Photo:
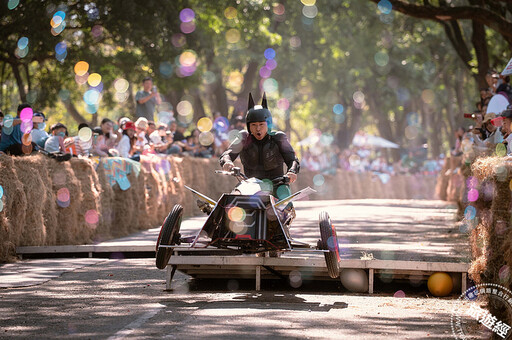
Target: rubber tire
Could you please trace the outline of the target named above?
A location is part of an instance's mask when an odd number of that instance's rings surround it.
[[[331,278],[338,278],[340,273],[339,264],[341,260],[339,256],[339,251],[336,233],[335,229],[331,222],[330,218],[327,212],[324,211],[319,214],[319,224],[321,239],[319,242],[319,246],[321,250],[329,250],[329,252],[324,252],[325,259],[328,273]],[[335,247],[329,247],[328,241],[331,236]]]
[[[179,233],[183,212],[183,207],[177,203],[173,208],[169,214],[164,221],[159,236],[157,240],[156,249],[156,267],[159,269],[165,269],[169,261],[172,254],[172,249],[166,248],[159,248],[160,245],[172,245],[177,243],[176,237]]]

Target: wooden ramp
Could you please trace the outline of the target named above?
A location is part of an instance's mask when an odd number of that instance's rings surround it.
[[[198,248],[176,247],[167,267],[166,282],[166,289],[170,290],[172,278],[176,269],[195,278],[212,278],[255,279],[255,290],[261,290],[261,280],[270,279],[288,278],[292,272],[296,272],[304,280],[339,280],[329,278],[323,254],[316,254],[312,251],[294,251],[285,253],[280,257],[258,257],[254,255],[227,255],[215,254],[215,250]],[[461,289],[463,293],[466,289],[467,271],[469,267],[469,263],[381,260],[343,259],[340,264],[340,269],[362,269],[367,272],[369,287],[368,293],[372,294],[374,290],[374,276],[381,273],[390,274],[395,278],[406,278],[414,276],[416,280],[427,280],[432,273],[439,272],[455,273],[461,276]]]

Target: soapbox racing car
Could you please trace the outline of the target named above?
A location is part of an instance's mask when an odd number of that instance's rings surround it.
[[[339,266],[340,258],[336,232],[327,212],[323,211],[319,214],[320,238],[315,246],[292,239],[289,230],[296,213],[291,202],[307,196],[316,191],[308,187],[279,200],[272,195],[273,189],[285,184],[289,184],[289,178],[285,176],[277,178],[272,181],[248,178],[235,167],[230,172],[217,170],[216,173],[236,177],[239,182],[231,193],[224,193],[217,202],[189,187],[184,186],[198,197],[197,204],[201,211],[208,215],[202,228],[196,236],[182,237],[180,233],[180,226],[184,209],[180,204],[175,205],[164,221],[156,243],[156,266],[160,269],[166,268],[175,247],[188,243],[190,248],[200,247],[204,248],[209,247],[226,249],[236,254],[256,254],[256,256],[277,256],[284,252],[302,249],[323,252],[329,276],[336,279],[339,275]]]

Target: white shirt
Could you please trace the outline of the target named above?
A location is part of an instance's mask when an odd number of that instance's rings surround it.
[[[129,158],[130,158],[129,151],[130,153],[131,147],[130,139],[127,135],[123,135],[116,149],[118,150],[119,154],[120,157]]]

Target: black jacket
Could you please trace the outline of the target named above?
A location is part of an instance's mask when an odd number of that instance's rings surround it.
[[[254,136],[243,130],[238,138],[234,140],[225,152],[220,156],[220,165],[222,166],[229,161],[233,161],[240,155],[241,161],[244,167],[245,175],[249,177],[255,177],[259,179],[272,179],[284,175],[283,163],[287,165],[287,172],[298,173],[300,169],[300,165],[293,149],[289,142],[285,133],[280,131],[266,135],[261,141],[257,140]]]

